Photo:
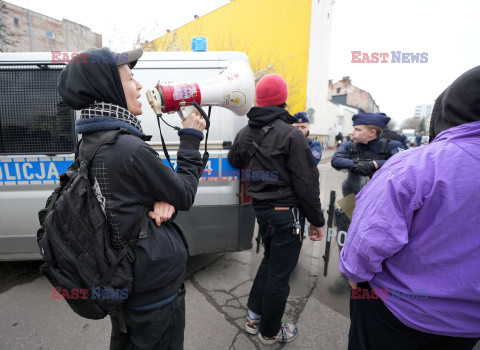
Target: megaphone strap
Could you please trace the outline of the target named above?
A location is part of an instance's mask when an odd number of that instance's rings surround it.
[[[193,101],[192,105],[198,110],[206,122],[206,130],[207,130],[205,138],[205,150],[202,158],[202,162],[205,168],[207,164],[209,158],[209,154],[207,150],[208,139],[209,133],[210,124],[211,106],[209,106],[208,115],[204,111],[197,102]],[[157,114],[157,121],[159,128],[160,135],[162,144],[162,148],[165,156],[171,168],[175,171],[170,159],[170,158],[163,136],[160,123],[160,119],[167,125],[174,129],[178,131],[183,129],[176,126],[171,125],[164,120],[161,114]]]
[[[167,150],[163,136],[161,129],[160,120],[161,119],[165,122],[161,116],[162,115],[157,115],[157,121],[159,128],[160,135],[162,144],[163,151],[165,156],[166,157],[169,164],[173,171],[175,172],[175,170],[171,163],[170,157]]]

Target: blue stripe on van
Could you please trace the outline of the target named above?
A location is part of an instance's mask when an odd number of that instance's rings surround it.
[[[218,157],[211,157],[208,161],[205,169],[203,173],[202,174],[202,179],[210,179],[217,178],[220,176],[219,161]],[[177,159],[175,158],[171,158],[171,163],[175,171],[177,171]],[[166,159],[162,158],[164,164],[169,165],[168,161]]]
[[[226,157],[222,157],[222,172],[221,177],[224,178],[230,178],[233,180],[239,180],[240,170],[231,166]]]
[[[48,157],[29,157],[25,158],[4,158],[0,160],[0,186],[46,184],[55,184],[59,183],[59,176],[66,171],[74,161],[65,157],[55,157],[55,159]],[[238,180],[239,170],[230,166],[226,157],[222,157],[221,164],[218,157],[211,157],[202,175],[201,180],[218,180],[222,178],[227,178],[230,180]],[[176,172],[177,169],[177,159],[173,158],[170,160]],[[168,161],[163,159],[164,164],[168,165]],[[220,171],[220,163],[221,165],[221,174]]]
[[[25,158],[4,158],[0,160],[0,186],[36,184],[54,184],[58,183],[60,175],[66,171],[73,162],[65,157],[55,157],[56,160],[51,160],[54,158],[42,157],[29,157]]]

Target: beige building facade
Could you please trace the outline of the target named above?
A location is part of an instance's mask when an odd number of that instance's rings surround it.
[[[76,52],[85,50],[94,47],[102,47],[102,35],[97,33],[92,32],[90,28],[74,22],[65,19],[58,20],[7,2],[0,1],[1,14],[0,52],[34,52],[65,51]]]
[[[329,81],[328,100],[347,106],[358,108],[361,111],[369,113],[375,113],[379,112],[379,107],[369,92],[361,89],[353,85],[349,76],[348,75],[335,83],[331,80]]]

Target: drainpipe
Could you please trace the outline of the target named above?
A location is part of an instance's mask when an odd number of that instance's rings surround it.
[[[30,41],[30,46],[31,52],[33,52],[35,51],[34,40],[33,34],[32,23],[30,9],[27,10],[29,23]]]

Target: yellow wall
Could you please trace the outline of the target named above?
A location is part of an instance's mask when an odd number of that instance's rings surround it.
[[[256,81],[265,74],[274,73],[282,75],[286,80],[289,86],[288,109],[292,114],[306,109],[306,95],[310,26],[311,0],[236,0],[147,44],[146,50],[164,51],[191,50],[191,39],[197,36],[203,36],[208,38],[208,51],[242,51],[248,55],[252,70],[256,76]]]

